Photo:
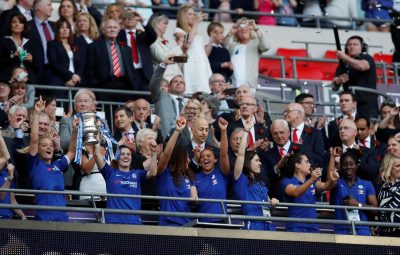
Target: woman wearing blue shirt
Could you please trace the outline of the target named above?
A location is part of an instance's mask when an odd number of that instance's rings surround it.
[[[261,168],[261,162],[256,152],[252,151],[246,151],[248,140],[249,132],[253,125],[252,121],[247,121],[244,125],[244,132],[240,144],[236,161],[235,160],[234,175],[234,190],[235,194],[240,200],[249,201],[270,202],[273,207],[280,202],[277,199],[273,198],[269,201],[268,193],[268,189],[262,179],[260,174]],[[244,215],[259,216],[263,216],[270,217],[270,206],[253,204],[242,204],[242,210]],[[245,221],[245,229],[252,230],[264,230],[275,231],[275,225],[270,222],[262,221]]]
[[[329,190],[334,185],[334,181],[339,177],[330,172],[328,182],[322,182],[319,180],[322,174],[320,167],[311,172],[311,165],[306,155],[302,154],[293,154],[286,159],[285,168],[281,169],[282,177],[284,177],[281,182],[281,186],[283,191],[285,202],[293,203],[316,204],[315,193],[317,191]],[[295,218],[305,218],[316,219],[317,217],[316,208],[289,206],[288,211],[288,216]],[[319,228],[317,224],[306,223],[288,222],[286,225],[286,230],[292,232],[308,232],[315,233],[319,231]]]
[[[178,117],[176,121],[176,127],[167,144],[163,153],[160,158],[158,165],[157,184],[156,182],[158,196],[179,197],[197,199],[197,191],[194,180],[196,178],[189,168],[189,160],[186,146],[175,146],[177,140],[184,127],[186,126],[186,119],[183,117]],[[160,211],[177,212],[191,212],[190,201],[166,200],[160,200]],[[180,226],[190,222],[191,219],[186,217],[160,216],[159,219],[159,225],[174,226]]]
[[[341,155],[338,152],[340,148],[332,150],[329,167],[329,171],[334,171],[334,158],[340,155],[340,162],[341,176],[331,194],[331,203],[335,205],[342,205],[364,207],[367,205],[377,207],[377,200],[373,184],[369,181],[364,180],[357,177],[357,173],[360,162],[360,151],[357,149],[349,149]],[[348,210],[347,213],[342,209],[335,209],[335,218],[341,220],[368,221],[368,217],[366,211],[358,210]],[[335,234],[351,234],[349,225],[335,225],[334,228]],[[357,235],[370,236],[370,228],[367,226],[356,225],[356,229]]]
[[[97,165],[106,182],[107,193],[114,194],[120,194],[141,195],[141,184],[146,178],[150,178],[155,176],[157,172],[157,161],[156,144],[152,144],[151,148],[152,152],[152,156],[149,171],[138,169],[131,169],[132,155],[129,147],[123,145],[118,148],[120,152],[117,158],[117,169],[113,168],[106,163],[100,151],[100,143],[94,145],[94,156]],[[141,199],[118,197],[108,197],[107,202],[107,208],[133,210],[141,210]],[[140,215],[120,214],[106,214],[106,223],[129,224],[141,224],[141,219]]]
[[[6,189],[10,188],[14,188],[14,172],[15,166],[10,163],[7,164],[7,161],[11,158],[6,145],[2,136],[0,134],[0,170],[0,184],[0,188],[4,188]],[[26,217],[22,211],[23,210],[15,209],[14,210],[3,208],[5,209],[0,209],[0,218],[7,219],[11,219],[13,215],[13,211],[25,221]],[[0,192],[0,204],[19,204],[16,200],[13,192]]]
[[[200,154],[200,164],[202,171],[196,174],[196,185],[199,198],[217,199],[221,199],[225,200],[227,195],[227,188],[230,166],[228,154],[228,146],[227,129],[228,123],[224,118],[219,118],[218,124],[221,131],[220,156],[220,164],[216,167],[217,160],[215,157],[214,151],[210,148],[205,148]],[[222,214],[226,213],[226,203],[222,209],[221,203],[204,202],[200,202],[198,206],[198,212],[203,213]],[[224,222],[221,219],[203,218],[199,221],[206,222]]]
[[[73,123],[73,131],[68,151],[66,155],[56,161],[52,161],[54,152],[53,142],[49,137],[45,136],[39,138],[39,113],[44,110],[45,104],[40,95],[39,100],[35,103],[33,117],[32,115],[31,125],[30,142],[28,154],[28,169],[32,183],[33,189],[40,190],[64,191],[64,179],[63,172],[67,170],[68,166],[75,156],[76,138],[77,133],[76,122]],[[66,202],[64,194],[36,194],[35,199],[37,205],[55,206],[66,207]],[[43,221],[69,221],[66,212],[62,211],[51,211],[37,210],[36,212],[35,219]]]

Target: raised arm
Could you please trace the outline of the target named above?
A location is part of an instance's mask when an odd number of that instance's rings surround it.
[[[219,127],[221,131],[221,135],[220,152],[220,168],[223,174],[227,176],[229,173],[230,169],[230,165],[228,153],[228,143],[227,130],[228,122],[220,116],[218,123]]]
[[[35,103],[34,110],[34,114],[32,115],[31,126],[30,140],[29,149],[28,153],[32,156],[36,155],[38,151],[38,146],[39,134],[38,136],[39,128],[39,123],[38,125],[39,119],[39,115],[41,111],[45,109],[45,104],[41,96],[40,96],[38,101]]]
[[[244,164],[244,161],[246,149],[248,142],[248,134],[253,126],[255,124],[251,121],[246,121],[244,124],[244,132],[239,146],[238,153],[235,163],[234,170],[234,177],[236,181],[240,176],[241,175]]]
[[[66,154],[66,155],[71,163],[74,158],[75,158],[76,147],[77,137],[77,124],[78,120],[76,119],[74,119],[73,122],[73,129],[70,143],[68,151]]]
[[[94,155],[95,161],[97,165],[98,169],[102,169],[105,165],[106,163],[100,151],[100,143],[98,143],[94,145]],[[99,134],[97,137],[99,138]]]
[[[3,169],[4,167],[7,163],[10,158],[10,155],[4,140],[3,136],[0,135],[0,169]]]
[[[176,127],[165,148],[163,153],[161,154],[160,159],[158,163],[157,173],[159,174],[163,172],[165,169],[168,163],[172,153],[173,149],[175,146],[177,140],[182,130],[186,125],[186,119],[181,116],[177,118],[176,123]]]
[[[304,194],[313,183],[315,183],[322,174],[321,168],[320,170],[319,168],[313,171],[312,170],[311,176],[308,180],[301,185],[300,186],[296,186],[292,184],[287,185],[285,189],[285,193],[290,196],[293,197],[298,197]]]
[[[399,115],[399,107],[396,107],[390,111],[386,116],[385,118],[381,120],[378,127],[381,129],[384,129],[388,127],[390,120],[394,118],[395,116]]]

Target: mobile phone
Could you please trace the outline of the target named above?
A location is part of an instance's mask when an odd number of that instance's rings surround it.
[[[173,62],[180,63],[187,63],[188,57],[184,55],[180,55],[182,56],[174,56],[173,58]]]
[[[223,93],[226,95],[235,95],[237,88],[228,88],[224,90]]]
[[[184,43],[187,43],[188,41],[188,36],[190,35],[186,34],[184,36]]]
[[[65,116],[64,115],[64,108],[62,107],[56,107],[56,111],[55,115],[61,117]]]

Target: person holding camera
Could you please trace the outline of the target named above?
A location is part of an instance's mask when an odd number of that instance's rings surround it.
[[[336,70],[336,75],[332,82],[332,90],[337,91],[341,86],[345,90],[350,90],[351,86],[371,89],[375,90],[377,89],[376,84],[377,76],[375,63],[371,55],[367,54],[367,46],[362,37],[356,35],[348,38],[345,47],[345,52],[341,51],[337,51],[337,57],[340,62]],[[356,91],[355,93],[357,100],[357,112],[362,113],[365,117],[376,118],[378,115],[378,99],[377,94],[361,91]]]
[[[258,64],[261,54],[269,49],[269,45],[267,43],[263,34],[256,25],[254,20],[249,20],[246,18],[240,18],[232,27],[232,28],[224,40],[224,44],[228,49],[231,55],[231,61],[233,65],[233,83],[235,87],[239,87],[241,85],[248,85],[253,88],[258,88]]]

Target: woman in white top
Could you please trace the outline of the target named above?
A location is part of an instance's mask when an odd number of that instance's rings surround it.
[[[200,91],[208,93],[211,93],[208,83],[212,73],[209,61],[205,51],[203,39],[197,32],[199,25],[205,17],[204,15],[196,15],[192,7],[183,4],[180,8],[177,14],[177,26],[174,35],[178,43],[183,37],[188,48],[187,52],[188,58],[187,63],[184,64],[183,70],[186,86],[185,93],[194,93]]]
[[[150,47],[151,53],[153,58],[154,70],[156,69],[159,64],[163,62],[164,58],[165,60],[167,56],[177,56],[183,54],[182,48],[184,40],[184,36],[180,38],[176,45],[172,45],[172,43],[167,40],[164,36],[168,26],[168,17],[162,14],[158,15],[153,15],[151,19],[150,18],[151,25],[157,34],[157,39]],[[163,77],[169,82],[172,78],[178,75],[182,75],[182,71],[179,65],[177,63],[168,65]]]

